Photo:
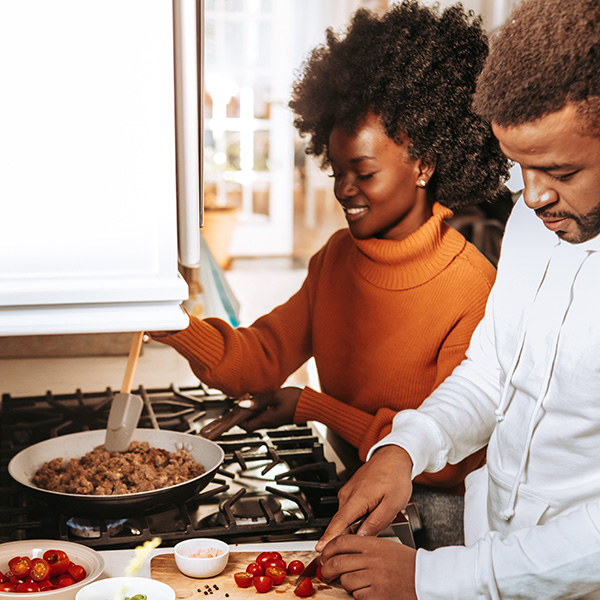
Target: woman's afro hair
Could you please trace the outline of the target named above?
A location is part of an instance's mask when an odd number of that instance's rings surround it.
[[[483,117],[502,126],[514,126],[533,121],[561,109],[569,102],[576,103],[580,114],[585,120],[585,125],[596,132],[600,132],[600,2],[596,0],[524,0],[515,10],[507,23],[492,40],[490,56],[479,78],[474,103],[475,110]]]
[[[380,15],[361,8],[355,13],[344,36],[328,28],[325,43],[312,50],[294,84],[290,106],[295,115],[294,123],[300,134],[310,136],[306,152],[322,158],[322,167],[328,166],[328,143],[331,130],[336,123],[352,134],[367,113],[376,114],[382,119],[389,137],[399,143],[409,140],[410,157],[435,165],[435,172],[427,187],[430,199],[453,209],[496,198],[508,173],[508,161],[502,154],[489,126],[471,108],[476,79],[487,56],[488,44],[480,20],[457,4],[440,13],[413,0],[406,0]]]

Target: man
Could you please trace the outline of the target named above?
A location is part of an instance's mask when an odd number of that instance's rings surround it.
[[[483,319],[474,334],[465,360],[419,409],[397,414],[392,432],[372,449],[368,461],[340,492],[340,509],[316,548],[323,551],[322,575],[329,580],[337,577],[354,598],[484,599],[525,598],[539,599],[600,598],[600,226],[600,3],[596,0],[523,0],[495,41],[478,83],[474,108],[490,122],[505,154],[522,166],[525,189],[507,224],[496,281]],[[432,552],[416,551],[386,539],[338,534],[356,518],[369,513],[359,533],[368,537],[380,532],[409,500],[412,478],[422,472],[435,472],[448,463],[455,463],[488,443],[487,465],[469,476],[465,501],[465,547],[445,547]]]

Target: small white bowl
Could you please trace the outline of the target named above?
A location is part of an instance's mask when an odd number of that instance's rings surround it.
[[[99,580],[81,589],[76,596],[76,600],[121,600],[126,597],[132,597],[138,594],[142,594],[146,595],[148,600],[175,600],[176,596],[175,591],[168,585],[162,582],[148,578],[142,577],[113,577]]]
[[[221,573],[225,568],[228,562],[229,556],[229,545],[220,540],[211,538],[195,538],[182,541],[175,545],[174,550],[175,559],[177,566],[182,573],[190,577],[197,578],[206,578],[213,577]],[[192,556],[195,554],[212,549],[223,552],[217,556],[204,558]]]
[[[60,550],[65,551],[72,561],[83,566],[87,574],[83,580],[67,587],[41,592],[28,593],[0,592],[0,600],[14,600],[20,597],[27,597],[27,600],[74,600],[78,591],[85,586],[98,578],[104,570],[104,560],[98,552],[84,545],[65,541],[41,539],[37,540],[16,541],[0,544],[0,571],[4,572],[8,571],[8,561],[15,556],[27,556],[31,558],[40,558],[46,550]]]

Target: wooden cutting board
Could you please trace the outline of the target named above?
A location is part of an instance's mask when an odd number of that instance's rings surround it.
[[[256,559],[258,553],[240,552],[230,552],[228,564],[224,571],[215,577],[203,579],[191,578],[181,573],[177,568],[173,554],[165,554],[154,556],[151,560],[151,578],[169,584],[175,591],[177,600],[193,599],[230,600],[249,598],[256,600],[263,597],[267,600],[278,598],[299,599],[293,592],[293,585],[297,576],[289,576],[280,584],[263,594],[258,594],[254,586],[247,588],[241,588],[236,585],[233,575],[239,571],[245,571],[248,564]],[[347,600],[351,597],[338,583],[330,585],[313,578],[314,593],[310,598],[316,600],[320,597],[324,600],[342,599]],[[283,560],[288,563],[292,560],[301,560],[306,565],[316,556],[316,552],[306,551],[281,552]],[[210,587],[213,593],[207,593]]]

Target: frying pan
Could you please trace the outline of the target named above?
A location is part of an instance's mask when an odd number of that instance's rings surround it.
[[[65,460],[72,458],[79,458],[105,442],[106,430],[102,429],[60,436],[40,442],[25,449],[14,456],[9,463],[8,470],[11,477],[26,488],[29,493],[45,504],[56,507],[65,515],[82,517],[113,518],[139,516],[145,513],[166,510],[191,498],[211,482],[224,459],[224,452],[216,443],[201,437],[174,431],[151,429],[135,429],[132,439],[139,442],[148,442],[149,446],[173,452],[183,448],[187,450],[195,460],[205,468],[205,473],[193,479],[168,487],[150,491],[115,495],[90,495],[66,493],[45,490],[34,485],[32,479],[37,470],[45,463],[55,458],[61,457]]]

